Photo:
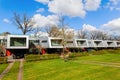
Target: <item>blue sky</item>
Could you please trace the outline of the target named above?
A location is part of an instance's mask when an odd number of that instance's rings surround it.
[[[68,23],[70,27],[71,28],[75,30],[83,29],[84,28],[88,30],[96,29],[100,29],[112,31],[117,33],[120,32],[120,0],[0,0],[0,33],[7,32],[9,32],[13,34],[21,34],[21,31],[17,29],[17,27],[12,23],[13,19],[13,13],[15,12],[21,14],[21,15],[25,13],[29,16],[33,18],[37,23],[36,23],[39,27],[43,27],[49,24],[57,24],[57,15],[62,13],[65,18],[66,23]]]

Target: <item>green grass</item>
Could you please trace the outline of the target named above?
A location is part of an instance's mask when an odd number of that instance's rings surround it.
[[[94,61],[98,61],[109,62],[119,62],[120,64],[120,54],[105,54],[103,55],[97,55],[85,56],[86,57],[82,56],[84,57],[80,57],[77,59],[82,60]]]
[[[8,64],[0,64],[0,74],[7,68]]]
[[[17,77],[18,75],[20,62],[18,62],[16,61],[8,73],[4,76],[2,80],[17,80]]]
[[[91,61],[108,62],[116,62],[120,64],[120,54],[104,54],[100,55],[95,55],[80,57],[76,58],[73,60],[69,60],[68,62],[64,62],[64,61],[60,59],[50,60],[34,62],[25,62],[24,67],[24,80],[120,80],[120,68],[114,67],[106,66],[91,64],[85,64],[81,62],[81,61],[85,60],[83,61]],[[80,61],[80,64],[79,62]]]

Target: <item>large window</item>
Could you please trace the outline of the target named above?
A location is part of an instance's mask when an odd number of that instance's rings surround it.
[[[39,40],[30,40],[29,44],[30,42],[30,46],[32,44],[39,44],[40,43]]]
[[[110,45],[114,42],[107,42],[108,45]]]
[[[47,40],[43,40],[42,43],[47,43]]]
[[[51,40],[51,45],[54,46],[61,46],[61,44],[62,40],[56,39],[55,40]]]
[[[100,41],[95,41],[95,44],[98,46],[100,43]]]
[[[10,46],[26,46],[26,38],[17,38],[11,37],[10,40]]]
[[[117,45],[120,45],[120,42],[117,42]]]
[[[0,44],[2,44],[2,40],[0,40]]]
[[[70,46],[74,46],[73,43],[73,41],[67,41],[67,44],[65,45]]]
[[[86,41],[81,41],[77,40],[77,42],[78,46],[82,46],[85,42]]]
[[[68,44],[73,44],[73,41],[67,41]]]

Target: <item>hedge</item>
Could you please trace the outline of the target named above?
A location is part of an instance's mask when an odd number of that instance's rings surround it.
[[[0,57],[0,64],[5,63],[7,63],[7,57]]]
[[[49,54],[39,55],[35,55],[31,54],[29,55],[25,55],[25,60],[28,61],[37,61],[42,60],[55,59],[59,58],[59,54]]]
[[[115,54],[120,53],[120,52],[119,48],[118,50],[114,50],[110,49],[108,50],[104,50],[94,51],[86,52],[72,53],[69,54],[69,58],[81,57],[82,56],[96,55],[108,54],[108,53],[112,54],[110,53]],[[37,61],[44,60],[53,59],[60,58],[60,55],[58,54],[47,54],[41,55],[37,55],[29,54],[31,55],[26,55],[25,58],[26,61]],[[62,57],[61,56],[61,58],[62,58]]]

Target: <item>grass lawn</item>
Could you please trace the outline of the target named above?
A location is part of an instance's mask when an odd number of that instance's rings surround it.
[[[18,62],[16,61],[8,73],[4,76],[2,80],[17,80],[17,74],[18,76],[20,62]]]
[[[77,58],[80,60],[86,60],[89,61],[87,60],[92,61],[97,61],[110,62],[119,62],[120,64],[120,54],[104,54],[100,55],[94,55],[82,57]]]
[[[70,60],[67,62],[62,61],[64,60],[59,59],[49,60],[34,62],[25,62],[24,65],[24,72],[23,76],[24,80],[120,80],[120,67],[103,66],[101,65],[83,63],[86,61],[86,62],[90,61],[105,62],[118,63],[119,66],[120,64],[120,54],[103,54],[101,55],[95,55],[80,57],[73,59],[75,60]]]
[[[9,64],[0,64],[0,74],[6,69]]]

